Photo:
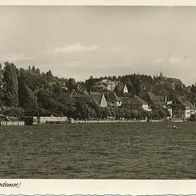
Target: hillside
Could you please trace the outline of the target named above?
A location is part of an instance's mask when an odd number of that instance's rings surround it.
[[[21,68],[17,68],[14,64],[6,62],[4,67],[0,66],[0,98],[1,114],[20,117],[25,116],[48,116],[52,115],[59,116],[66,116],[74,118],[103,118],[109,116],[117,116],[138,117],[145,118],[146,112],[138,110],[128,109],[122,105],[121,107],[113,107],[101,108],[95,100],[95,96],[90,94],[93,89],[99,88],[100,93],[111,91],[115,93],[114,99],[121,97],[122,101],[124,97],[133,98],[137,96],[145,99],[146,93],[151,92],[155,94],[162,102],[166,101],[170,99],[174,96],[181,96],[188,100],[194,105],[196,98],[196,89],[195,85],[187,87],[184,85],[180,79],[166,77],[161,74],[158,76],[154,76],[135,74],[120,76],[112,76],[96,78],[91,77],[84,82],[78,82],[71,78],[61,78],[54,76],[50,70],[46,73],[40,72],[39,68],[31,67],[27,70]],[[123,94],[121,90],[124,85],[126,85],[128,92]],[[108,82],[110,83],[109,90],[104,87]]]

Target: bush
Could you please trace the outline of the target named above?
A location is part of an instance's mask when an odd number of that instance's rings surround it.
[[[7,116],[20,117],[22,117],[24,114],[24,110],[22,108],[18,107],[8,107],[4,112],[3,110],[3,114]]]
[[[33,125],[33,117],[25,117],[24,119],[25,125]]]
[[[189,121],[196,121],[196,114],[192,114],[189,119]]]

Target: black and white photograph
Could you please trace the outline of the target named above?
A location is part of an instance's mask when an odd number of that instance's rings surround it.
[[[10,5],[0,5],[0,178],[5,179],[130,179],[177,179],[196,179],[196,7],[192,6],[84,6]]]

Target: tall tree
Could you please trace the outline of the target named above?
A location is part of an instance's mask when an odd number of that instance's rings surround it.
[[[32,67],[32,72],[35,73],[36,71],[35,66]]]
[[[18,84],[17,71],[15,65],[11,63],[6,62],[5,65],[3,76],[3,80],[5,92],[5,104],[8,106],[18,106],[19,102],[18,101]]]
[[[37,100],[34,94],[34,93],[29,87],[26,83],[25,80],[25,78],[22,72],[19,77],[19,103],[21,107],[25,110],[25,114],[28,115],[37,115],[38,109]]]
[[[69,90],[76,89],[76,85],[77,85],[74,78],[70,78],[68,81],[68,88]]]
[[[40,69],[38,68],[37,67],[35,71],[36,73],[36,74],[40,75]]]
[[[51,71],[49,70],[50,71],[46,72],[46,80],[50,82],[51,81],[53,80],[53,76]]]

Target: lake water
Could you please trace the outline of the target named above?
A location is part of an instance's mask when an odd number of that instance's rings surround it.
[[[124,123],[90,124],[45,125],[27,126],[19,127],[15,126],[11,127],[0,127],[0,178],[34,178],[91,179],[185,179],[196,178],[196,122],[187,122],[185,123],[175,123],[179,129],[172,129],[172,123]]]

